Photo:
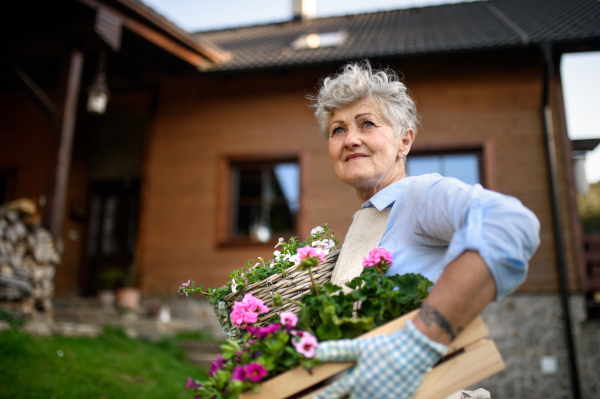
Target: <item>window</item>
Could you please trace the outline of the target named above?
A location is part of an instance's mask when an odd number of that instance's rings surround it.
[[[276,237],[298,235],[298,218],[300,210],[300,166],[297,157],[289,158],[254,160],[228,160],[229,180],[228,206],[226,218],[226,234],[221,234],[221,243],[235,244],[268,243]]]
[[[469,150],[467,151],[455,151],[437,152],[419,153],[411,154],[407,159],[407,167],[409,176],[416,176],[429,173],[437,173],[443,176],[456,178],[468,184],[483,184],[482,167],[482,150]]]

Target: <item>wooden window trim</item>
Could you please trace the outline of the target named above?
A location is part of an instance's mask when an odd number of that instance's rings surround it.
[[[412,155],[426,155],[445,154],[454,152],[458,153],[462,152],[477,151],[481,153],[480,173],[481,177],[481,185],[488,189],[497,191],[494,151],[493,141],[488,140],[482,141],[460,141],[446,142],[424,143],[417,143],[413,144],[409,157]]]
[[[287,161],[292,160],[297,161],[300,169],[300,184],[299,207],[297,217],[297,230],[296,235],[302,237],[306,232],[305,217],[307,205],[307,187],[308,153],[304,151],[298,151],[296,152],[279,152],[257,153],[229,154],[220,156],[218,160],[218,175],[216,231],[216,246],[220,248],[243,247],[273,247],[278,241],[278,237],[273,236],[269,242],[263,243],[257,243],[253,242],[248,238],[234,238],[230,236],[231,217],[230,213],[232,196],[231,163],[258,162],[262,161],[266,162]]]

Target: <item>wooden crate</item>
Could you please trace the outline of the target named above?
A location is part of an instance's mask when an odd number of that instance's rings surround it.
[[[442,361],[428,373],[414,399],[442,399],[455,392],[478,382],[504,369],[504,363],[493,341],[482,339],[488,335],[488,330],[479,316],[461,332],[449,346],[447,354]],[[291,370],[273,378],[261,385],[259,393],[255,394],[249,392],[241,394],[238,399],[308,399],[324,388],[327,379],[347,370],[353,366],[354,362],[345,362],[335,363],[331,362],[316,367],[311,375],[301,367]],[[390,333],[396,330],[404,328],[405,323],[416,315],[418,311],[416,310],[410,313],[383,325],[356,338],[360,339]]]

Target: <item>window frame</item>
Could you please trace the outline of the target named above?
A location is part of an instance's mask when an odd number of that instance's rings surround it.
[[[479,161],[479,169],[480,183],[485,189],[497,190],[495,167],[493,142],[488,139],[483,141],[466,141],[444,142],[422,143],[414,143],[408,157],[415,156],[445,155],[460,154],[477,153]]]
[[[233,197],[234,192],[232,174],[232,165],[243,163],[261,163],[270,164],[275,163],[296,162],[299,167],[300,176],[299,183],[299,206],[296,218],[296,231],[288,236],[304,236],[306,232],[305,220],[306,198],[306,182],[308,159],[307,153],[303,151],[296,152],[275,152],[244,154],[233,154],[219,156],[218,177],[217,214],[216,233],[216,247],[237,247],[250,246],[254,247],[267,246],[274,246],[277,242],[279,237],[272,236],[269,242],[263,243],[252,242],[249,237],[238,237],[233,235],[233,216],[231,211],[233,206]]]

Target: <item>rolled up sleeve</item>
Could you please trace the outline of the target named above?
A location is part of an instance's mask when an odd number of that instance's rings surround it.
[[[444,268],[467,250],[477,251],[486,263],[495,281],[497,292],[496,299],[500,299],[515,291],[527,276],[529,261],[539,246],[540,223],[535,214],[524,206],[518,199],[485,189],[479,185],[471,186],[451,178],[443,178],[429,184],[423,182],[422,197],[417,214],[414,233],[420,240],[429,245],[439,245],[446,242],[448,247],[444,260]]]

